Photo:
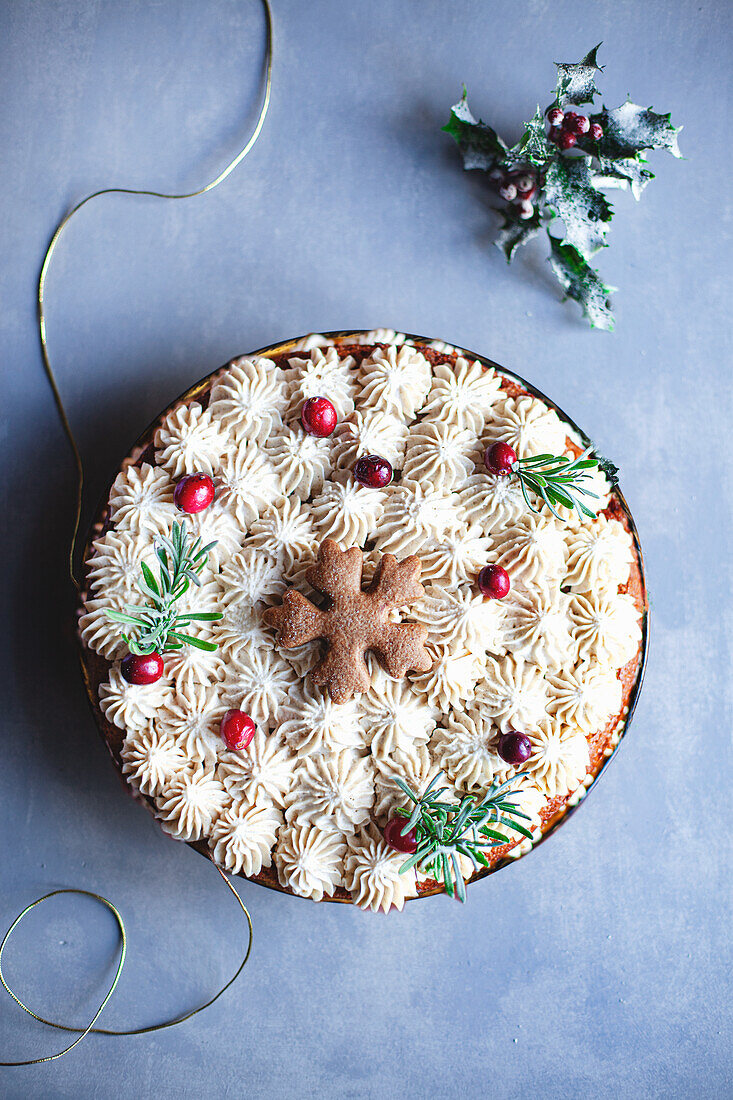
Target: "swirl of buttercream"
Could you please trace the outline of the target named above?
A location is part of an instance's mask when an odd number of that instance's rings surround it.
[[[391,553],[401,557],[419,552],[430,539],[444,537],[447,532],[459,530],[463,524],[463,518],[454,496],[415,483],[391,485],[387,494],[384,512],[375,539],[376,549],[381,553]]]
[[[567,430],[555,411],[538,399],[527,395],[516,397],[505,397],[495,405],[486,421],[481,439],[482,448],[486,448],[497,442],[508,443],[520,458],[544,454],[560,455],[565,451]]]
[[[120,729],[137,730],[145,728],[152,719],[156,718],[160,710],[168,705],[172,694],[170,684],[163,677],[153,684],[145,685],[133,685],[124,680],[119,663],[115,663],[110,667],[108,680],[100,685],[99,692],[100,707],[107,720]]]
[[[291,351],[298,351],[309,352],[315,348],[329,347],[334,345],[334,340],[319,333],[312,333],[307,335],[292,345]]]
[[[219,651],[210,652],[193,646],[185,646],[181,649],[165,653],[165,673],[173,682],[177,690],[191,690],[197,685],[210,686],[222,680],[224,675],[224,662]],[[192,625],[186,628],[186,632],[193,635],[196,627]],[[206,640],[210,640],[207,632]]]
[[[337,348],[330,346],[324,351],[319,348],[313,348],[308,359],[294,358],[289,360],[289,369],[285,372],[288,383],[288,415],[291,419],[300,417],[303,403],[310,398],[322,396],[327,398],[333,405],[339,418],[344,418],[353,412],[356,383],[355,360],[351,355],[340,358]]]
[[[120,751],[123,774],[136,789],[149,796],[156,796],[169,786],[176,776],[191,766],[181,746],[170,733],[158,730],[151,723],[142,729],[128,732],[122,744]]]
[[[385,507],[385,491],[361,486],[349,473],[337,471],[331,481],[325,483],[321,494],[312,501],[311,508],[313,519],[319,539],[332,538],[344,546],[362,546],[370,534],[375,532]]]
[[[370,330],[364,333],[355,336],[352,342],[358,345],[385,344],[393,344],[397,345],[408,344],[412,344],[412,340],[407,340],[406,335],[389,328],[379,328],[381,329]]]
[[[201,767],[178,773],[170,783],[155,799],[160,818],[169,833],[176,838],[188,841],[198,840],[205,835],[210,836],[214,820],[221,814],[229,799],[224,787],[211,770]]]
[[[210,640],[221,648],[222,657],[231,666],[236,666],[252,650],[274,649],[274,635],[264,625],[260,608],[243,599],[224,602],[220,608],[223,617],[218,621],[211,624]]]
[[[310,508],[299,499],[291,496],[268,508],[250,528],[245,545],[270,554],[275,557],[285,579],[290,580],[314,562],[318,541]]]
[[[477,524],[448,534],[441,539],[431,539],[420,552],[420,559],[422,564],[421,581],[439,586],[443,584],[453,587],[461,585],[474,584],[481,569],[487,562],[492,546],[491,538],[485,537]]]
[[[607,664],[617,669],[622,667],[635,657],[641,640],[640,613],[632,596],[601,591],[580,594],[576,592],[570,600],[568,612],[573,636],[578,647],[578,653],[581,660],[597,659],[601,664]]]
[[[375,912],[380,910],[386,912],[393,907],[401,911],[407,898],[416,894],[416,882],[414,870],[401,874],[400,869],[405,860],[405,854],[397,852],[388,845],[375,825],[369,825],[348,838],[348,847],[344,862],[344,883],[358,906]]]
[[[516,523],[527,510],[519,479],[511,476],[493,474],[487,471],[473,473],[457,490],[458,498],[469,522],[478,524],[483,531],[488,534]]]
[[[106,615],[109,609],[123,610],[122,602],[104,598],[86,600],[83,612],[79,618],[79,632],[82,643],[111,662],[125,655],[126,648],[121,632],[125,628],[113,621]]]
[[[333,434],[333,459],[335,466],[341,469],[351,470],[359,457],[371,454],[376,454],[386,459],[396,468],[402,464],[408,432],[408,427],[404,420],[390,412],[379,409],[364,409],[355,411],[338,423]]]
[[[343,833],[349,833],[369,820],[374,797],[373,766],[369,758],[362,758],[349,749],[336,754],[306,756],[302,758],[296,775],[294,788],[286,797],[285,817],[288,822],[311,821],[323,828],[334,827]]]
[[[235,799],[252,805],[272,804],[282,809],[285,794],[292,784],[295,761],[295,757],[280,735],[267,733],[258,725],[246,750],[239,752],[227,752],[220,758],[217,771],[226,789]]]
[[[362,711],[357,701],[353,699],[346,703],[336,704],[319,688],[305,684],[300,691],[293,691],[280,711],[277,729],[283,736],[292,749],[304,758],[308,754],[337,752],[344,748],[361,749],[365,747],[363,732],[361,728]]]
[[[375,794],[374,815],[383,822],[394,814],[398,808],[406,808],[411,804],[410,800],[395,780],[399,778],[406,782],[412,791],[419,796],[429,784],[436,771],[429,748],[425,743],[416,740],[404,749],[397,748],[387,757],[374,757],[375,771]]]
[[[309,897],[316,901],[322,901],[324,894],[333,894],[336,888],[343,884],[343,860],[346,850],[346,841],[344,835],[332,828],[324,828],[310,821],[294,823],[281,829],[273,856],[280,883],[301,897]]]
[[[584,735],[577,728],[566,725],[557,718],[546,717],[533,729],[527,731],[533,752],[523,766],[524,770],[549,798],[563,796],[575,790],[585,777],[590,761],[588,744]]]
[[[567,531],[568,548],[565,585],[582,592],[603,590],[613,592],[628,580],[632,558],[632,537],[619,521],[600,514],[593,522]]]
[[[405,680],[395,680],[382,671],[380,675],[373,675],[369,690],[361,696],[360,702],[364,715],[365,736],[369,738],[373,757],[386,760],[398,751],[406,751],[415,742],[427,742],[434,731],[436,719],[436,709]]]
[[[228,706],[242,710],[250,716],[255,723],[272,726],[279,718],[283,705],[297,682],[297,677],[291,665],[273,648],[251,648],[241,653],[236,664],[228,668],[221,690]]]
[[[501,646],[501,631],[504,613],[501,601],[486,599],[472,587],[464,584],[456,588],[427,585],[424,598],[411,608],[410,616],[427,626],[429,639],[434,644],[447,644],[457,650],[464,650],[482,654],[488,651],[498,651]]]
[[[240,549],[245,534],[234,512],[229,510],[224,499],[216,498],[205,510],[189,517],[192,537],[201,539],[201,546],[215,543],[208,552],[207,568],[216,571]]]
[[[425,673],[411,674],[410,678],[417,688],[436,704],[443,713],[473,697],[475,685],[484,672],[485,661],[483,656],[458,646],[453,641],[449,644],[428,645],[427,648],[433,660],[431,668]]]
[[[493,369],[485,369],[480,362],[458,357],[454,364],[437,364],[433,370],[433,379],[427,401],[422,410],[423,419],[450,423],[460,428],[467,428],[476,433],[482,429],[485,420],[490,414],[501,392],[501,380]]]
[[[213,422],[210,410],[203,411],[201,404],[194,402],[190,405],[180,404],[167,416],[155,433],[156,463],[167,470],[172,478],[177,479],[186,474],[197,472],[213,476],[227,447],[226,435],[218,423]]]
[[[466,710],[454,709],[437,730],[433,744],[436,764],[456,786],[465,791],[485,790],[496,778],[504,778],[508,771],[507,766],[498,753],[498,731],[478,709],[469,706]]]
[[[208,837],[208,843],[216,863],[232,873],[242,873],[247,876],[257,875],[262,868],[271,866],[271,851],[276,841],[277,833],[282,821],[281,813],[270,806],[254,806],[235,802],[221,813],[214,822]]]
[[[134,535],[147,530],[155,535],[168,533],[178,511],[173,500],[174,484],[167,471],[143,462],[139,467],[131,464],[124,467],[118,474],[110,492],[109,503],[109,519],[117,531],[130,530]]]
[[[247,528],[268,506],[278,499],[281,494],[280,480],[271,464],[258,445],[250,442],[239,446],[223,458],[216,481],[217,498],[223,509],[233,514],[241,528]]]
[[[266,357],[242,357],[231,362],[219,376],[212,387],[209,408],[212,417],[234,431],[238,439],[247,439],[260,444],[281,422],[287,403],[287,390],[285,373]]]
[[[218,686],[189,681],[179,685],[169,699],[165,708],[160,708],[156,716],[156,728],[161,732],[170,734],[181,746],[188,758],[209,766],[214,765],[218,757],[227,750],[219,732],[220,722],[226,708],[219,696]]]
[[[565,662],[574,660],[575,656],[568,615],[569,598],[555,585],[540,584],[529,586],[514,586],[503,601],[504,617],[502,632],[504,646],[509,652],[521,655],[544,668],[559,669]]]
[[[566,669],[556,674],[548,674],[550,692],[549,713],[555,716],[566,725],[577,727],[584,734],[589,735],[603,728],[609,717],[621,709],[623,687],[614,670],[602,665],[596,660],[582,662],[573,670]]]
[[[370,356],[362,361],[359,368],[359,380],[361,387],[359,402],[360,407],[380,409],[397,415],[407,420],[412,420],[423,405],[431,385],[431,366],[423,354],[410,345],[392,346],[376,349]]]
[[[521,581],[528,583],[540,580],[546,581],[561,576],[565,565],[565,539],[563,530],[555,521],[532,512],[527,512],[515,524],[493,532],[495,547],[494,563],[503,567],[508,573],[512,581]]]
[[[153,537],[150,531],[139,532],[110,530],[93,542],[93,552],[89,559],[87,576],[88,584],[98,598],[103,598],[116,606],[133,603],[140,600],[139,582],[142,578],[140,566],[142,560],[149,565],[155,565]]]
[[[405,481],[428,484],[437,490],[451,490],[463,484],[473,469],[471,454],[475,443],[473,433],[450,422],[438,421],[420,421],[413,426],[407,439],[402,474]]]
[[[264,445],[281,483],[281,495],[285,497],[295,494],[302,500],[320,492],[331,470],[332,458],[332,446],[330,437],[322,438],[306,433],[300,424],[284,428],[266,440]]]
[[[489,658],[486,663],[484,677],[476,686],[476,700],[487,716],[493,718],[503,733],[534,728],[547,713],[550,699],[548,685],[539,667],[520,656],[505,656],[500,658]]]
[[[275,556],[264,550],[246,543],[242,550],[227,561],[218,579],[223,603],[239,602],[252,606],[258,603],[270,602],[281,596],[286,586],[282,571]]]

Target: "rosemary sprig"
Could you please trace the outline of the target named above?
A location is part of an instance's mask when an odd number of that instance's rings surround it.
[[[508,839],[496,830],[494,826],[504,824],[531,840],[533,834],[517,819],[530,820],[511,800],[511,795],[519,792],[510,788],[517,775],[502,783],[493,783],[481,801],[475,796],[467,795],[458,801],[443,801],[441,797],[449,788],[437,786],[443,776],[439,772],[419,797],[405,781],[396,776],[396,782],[413,803],[413,810],[399,809],[395,812],[407,819],[402,831],[403,835],[415,828],[418,848],[399,869],[403,873],[418,865],[444,885],[449,896],[465,902],[465,882],[460,868],[459,855],[469,858],[476,869],[490,865],[484,850],[505,845]]]
[[[587,448],[580,456],[571,460],[568,456],[545,454],[520,459],[513,465],[512,470],[520,480],[523,496],[529,507],[536,512],[540,511],[529,498],[527,489],[540,497],[554,515],[562,521],[563,517],[556,511],[555,505],[563,506],[591,518],[595,518],[595,514],[580,498],[589,496],[598,500],[598,494],[592,492],[582,484],[589,476],[589,470],[599,466],[598,458],[588,458],[591,449]]]
[[[220,620],[223,614],[219,612],[178,612],[174,605],[188,590],[191,584],[201,586],[200,575],[211,549],[216,545],[215,541],[203,546],[199,537],[192,542],[184,521],[173,523],[170,537],[162,536],[156,540],[154,546],[159,565],[158,581],[146,562],[141,562],[142,579],[138,582],[139,588],[148,601],[145,607],[128,607],[124,612],[107,608],[106,615],[115,622],[131,625],[133,629],[122,635],[130,651],[135,654],[148,654],[155,651],[179,650],[187,644],[208,652],[216,651],[216,644],[192,636],[184,631],[192,622]]]

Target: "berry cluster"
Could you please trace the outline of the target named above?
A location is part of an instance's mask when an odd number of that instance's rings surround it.
[[[512,171],[508,171],[497,168],[492,171],[490,177],[500,197],[508,203],[516,207],[520,218],[525,220],[532,217],[535,208],[532,201],[538,193],[539,184],[535,171],[530,167]]]
[[[548,135],[549,140],[555,143],[563,151],[573,148],[577,143],[579,137],[587,135],[595,143],[603,137],[603,129],[597,122],[591,123],[588,117],[573,111],[564,112],[558,107],[551,107],[546,114],[550,128]]]

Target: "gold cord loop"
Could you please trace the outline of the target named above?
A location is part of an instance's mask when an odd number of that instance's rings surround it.
[[[51,388],[59,416],[73,454],[77,475],[77,496],[75,508],[75,517],[70,548],[68,564],[70,579],[78,591],[82,586],[75,574],[74,562],[82,509],[84,478],[83,465],[79,449],[67,416],[50,360],[47,343],[45,308],[45,289],[50,262],[64,229],[75,215],[89,202],[103,195],[118,194],[145,196],[167,200],[187,199],[206,194],[221,184],[236,168],[252,149],[262,129],[270,103],[272,74],[273,34],[271,13],[268,0],[262,0],[265,14],[267,42],[266,47],[265,80],[263,100],[255,127],[247,143],[214,179],[201,189],[185,193],[166,193],[153,190],[116,187],[105,188],[88,195],[75,205],[60,221],[48,245],[40,271],[37,296],[37,312],[43,365]]]

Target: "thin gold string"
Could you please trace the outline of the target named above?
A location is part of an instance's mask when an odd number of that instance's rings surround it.
[[[75,1048],[88,1034],[101,1034],[111,1036],[128,1036],[141,1035],[159,1031],[175,1026],[191,1018],[214,1004],[238,978],[249,959],[253,942],[253,928],[250,915],[238,892],[218,866],[214,864],[223,881],[234,896],[246,919],[248,930],[248,943],[244,957],[232,977],[206,1002],[180,1016],[162,1023],[133,1029],[123,1030],[99,1028],[94,1025],[114,993],[122,973],[127,953],[127,935],[122,915],[112,902],[100,895],[83,889],[71,888],[55,890],[33,901],[15,918],[0,944],[0,983],[20,1008],[36,1020],[50,1027],[78,1035],[72,1043],[57,1053],[37,1058],[15,1061],[0,1061],[0,1067],[31,1065],[57,1060]],[[105,996],[88,1025],[84,1028],[59,1023],[47,1019],[26,1005],[11,988],[6,979],[2,967],[3,954],[12,934],[27,914],[47,900],[63,894],[72,894],[89,897],[105,906],[114,916],[120,931],[120,955],[113,980]]]
[[[248,930],[248,945],[243,959],[233,976],[205,1003],[182,1015],[163,1023],[129,1030],[118,1030],[95,1027],[96,1022],[115,991],[124,967],[127,950],[127,936],[123,918],[113,903],[101,895],[78,888],[70,888],[55,890],[33,901],[13,921],[0,944],[0,984],[22,1010],[41,1023],[53,1028],[76,1034],[77,1038],[64,1049],[52,1055],[19,1061],[0,1061],[2,1067],[32,1065],[57,1060],[72,1050],[89,1034],[124,1036],[140,1035],[163,1030],[177,1025],[191,1018],[214,1004],[238,978],[250,956],[253,940],[253,929],[250,915],[237,890],[218,867],[214,864],[223,881],[234,896],[246,919]],[[88,1026],[81,1028],[48,1020],[27,1006],[15,993],[6,980],[2,967],[3,954],[12,934],[21,922],[33,909],[52,898],[64,894],[72,894],[89,897],[103,905],[112,913],[119,927],[121,940],[120,955],[113,981]],[[82,510],[84,483],[84,472],[81,454],[62,399],[48,351],[45,306],[45,292],[50,263],[63,232],[70,221],[87,203],[103,195],[124,194],[174,200],[187,199],[206,194],[221,184],[237,167],[252,149],[262,129],[270,105],[272,74],[273,39],[272,17],[268,0],[262,0],[266,24],[266,57],[264,90],[261,108],[253,131],[247,143],[213,180],[199,190],[183,193],[169,193],[152,190],[112,187],[99,190],[83,198],[60,221],[46,250],[39,275],[37,298],[37,312],[43,365],[63,428],[73,454],[77,476],[77,487],[74,523],[68,558],[69,577],[78,591],[81,585],[75,574],[74,563]]]
[[[67,212],[58,225],[47,248],[40,271],[37,296],[37,310],[42,359],[60,419],[71,448],[76,466],[77,486],[74,523],[68,561],[69,576],[76,589],[80,591],[81,585],[75,574],[74,563],[82,510],[84,482],[84,471],[80,452],[64,406],[51,363],[47,343],[45,308],[45,287],[50,263],[62,234],[70,221],[87,203],[103,195],[122,194],[153,197],[168,200],[188,199],[206,194],[220,185],[237,167],[252,149],[262,129],[270,103],[272,74],[273,35],[271,11],[268,0],[262,0],[265,14],[267,39],[266,52],[265,84],[262,104],[255,127],[247,143],[214,179],[201,189],[185,193],[166,193],[153,190],[116,187],[105,188],[88,195]]]

